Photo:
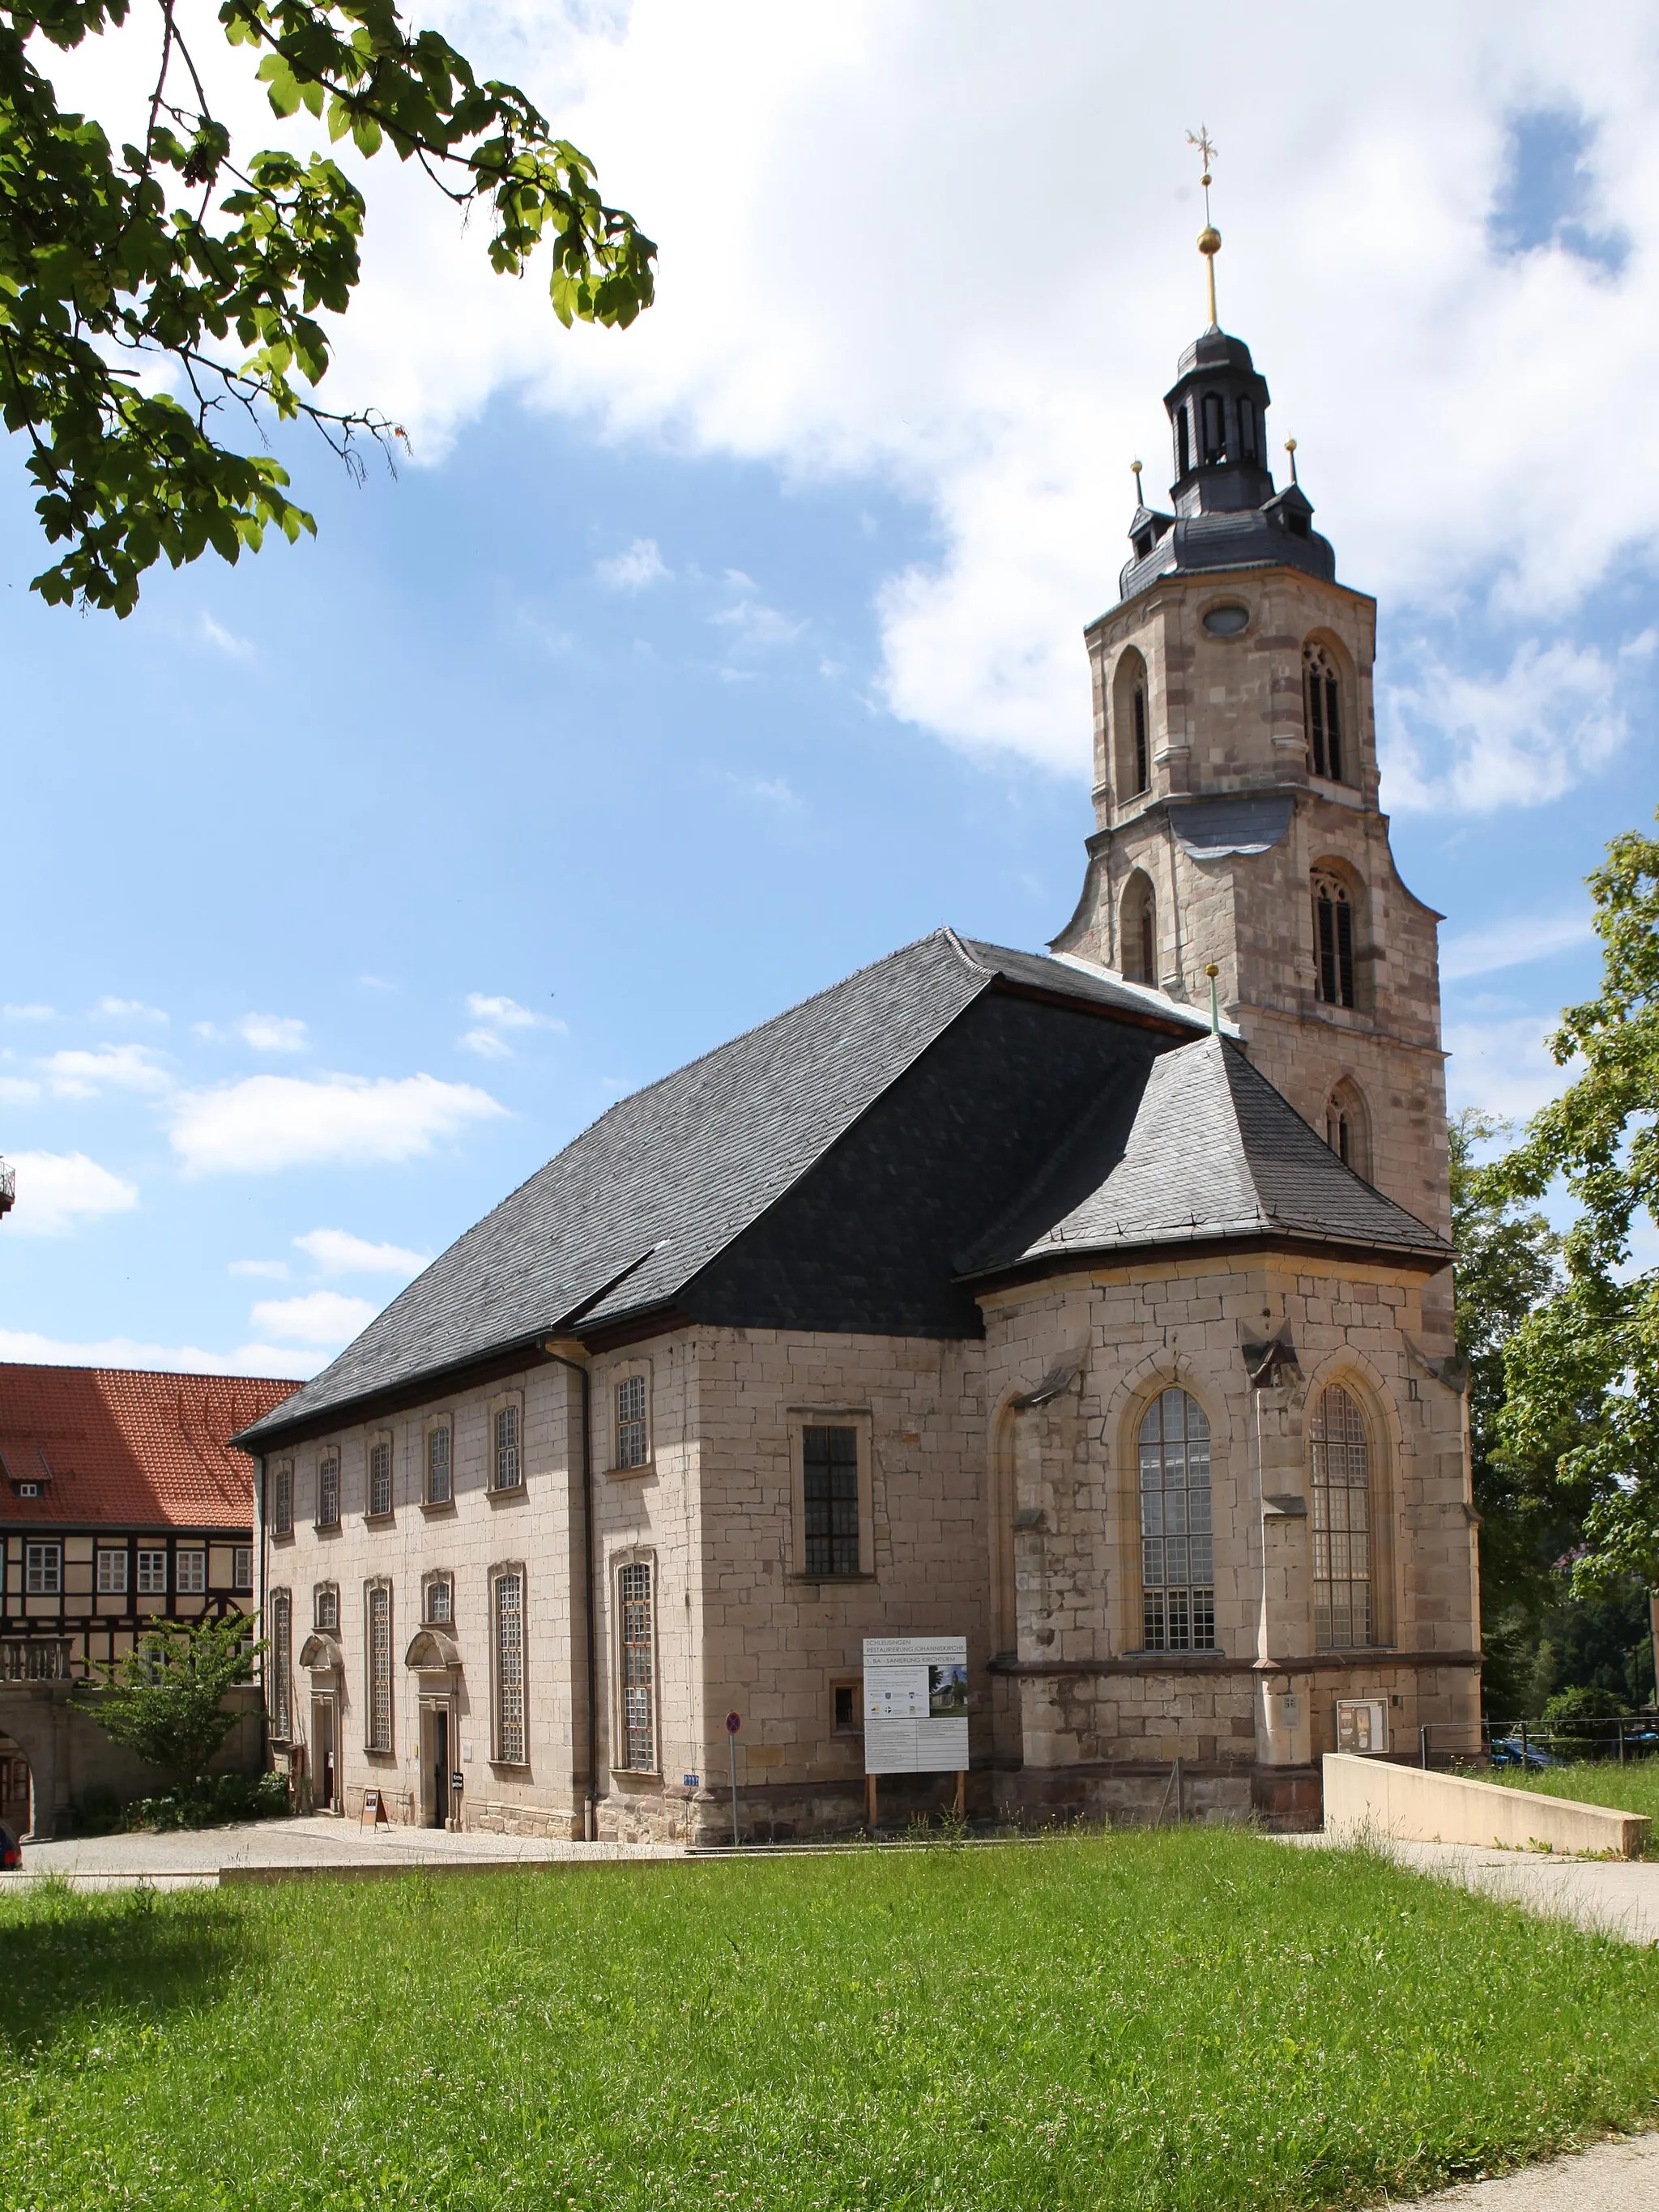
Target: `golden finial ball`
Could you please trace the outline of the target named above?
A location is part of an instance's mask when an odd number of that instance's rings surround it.
[[[1206,257],[1212,257],[1220,248],[1222,242],[1220,233],[1212,226],[1207,225],[1199,235],[1197,241],[1198,250]]]

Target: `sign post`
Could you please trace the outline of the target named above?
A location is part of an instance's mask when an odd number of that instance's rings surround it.
[[[863,1703],[866,1778],[866,1821],[873,1832],[878,1814],[878,1776],[885,1773],[954,1773],[957,1778],[954,1802],[958,1814],[965,1808],[965,1775],[969,1763],[966,1638],[958,1637],[866,1638],[863,1644]]]
[[[736,1747],[737,1737],[742,1724],[739,1714],[733,1710],[726,1715],[726,1725],[728,1735],[730,1761],[732,1833],[732,1845],[735,1850],[739,1845],[739,1833]]]

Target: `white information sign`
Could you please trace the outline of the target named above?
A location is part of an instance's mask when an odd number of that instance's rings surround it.
[[[866,1774],[965,1771],[969,1765],[969,1739],[966,1638],[960,1637],[866,1638],[863,1646],[863,1706]]]

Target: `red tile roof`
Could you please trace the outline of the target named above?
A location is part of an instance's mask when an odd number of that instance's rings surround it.
[[[228,1439],[274,1407],[298,1386],[292,1381],[0,1363],[0,1525],[100,1526],[144,1530],[168,1528],[246,1529],[252,1522],[252,1462]],[[18,1497],[17,1483],[39,1481],[39,1498]]]

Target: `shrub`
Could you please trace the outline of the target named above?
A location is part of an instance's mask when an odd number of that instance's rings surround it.
[[[1545,1727],[1567,1736],[1596,1740],[1606,1733],[1603,1724],[1621,1716],[1626,1710],[1626,1703],[1614,1692],[1599,1686],[1580,1685],[1560,1691],[1547,1700],[1541,1717]]]
[[[254,1778],[233,1773],[206,1778],[169,1793],[131,1801],[125,1808],[122,1823],[128,1830],[166,1831],[204,1829],[236,1821],[285,1817],[290,1810],[286,1778],[270,1772]]]

